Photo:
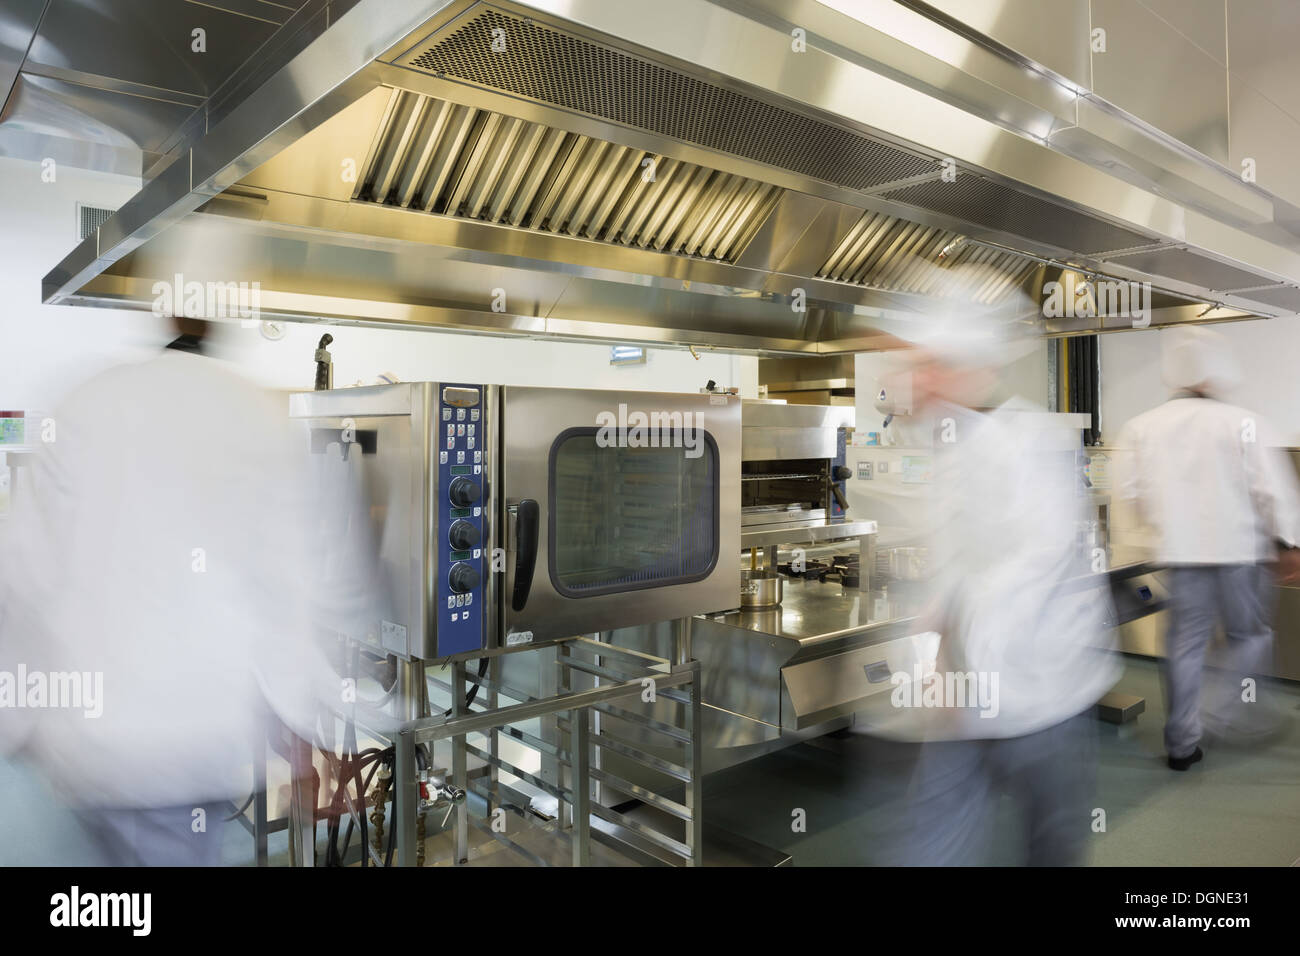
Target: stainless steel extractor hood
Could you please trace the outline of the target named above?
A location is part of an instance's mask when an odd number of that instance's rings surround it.
[[[1033,132],[1043,115],[1047,129],[1072,107],[1058,78],[1023,68],[997,88],[996,53],[925,13],[889,0],[863,2],[889,20],[873,26],[813,1],[667,0],[654,4],[561,0],[509,3],[354,0],[329,5],[281,47],[282,61],[253,64],[244,97],[171,152],[142,191],[49,273],[42,288],[46,302],[150,308],[159,282],[256,283],[263,317],[798,354],[834,354],[896,345],[885,331],[936,305],[1005,310],[1049,336],[1133,328],[1128,317],[1043,318],[1042,288],[1065,272],[1153,284],[1152,325],[1287,314],[1300,308],[1300,253],[1257,226],[1271,222],[1268,203],[1227,183],[1203,204],[1211,171],[1146,189],[1130,170],[1121,177],[1094,137],[1074,156]],[[946,45],[969,44],[969,72],[960,76],[925,47],[940,32]],[[804,30],[806,49],[792,52],[794,31]]]

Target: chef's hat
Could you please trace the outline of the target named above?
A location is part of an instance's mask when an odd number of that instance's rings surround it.
[[[1161,374],[1166,386],[1174,390],[1192,390],[1221,395],[1238,384],[1240,378],[1238,368],[1227,339],[1219,333],[1205,327],[1189,326],[1175,326],[1161,331],[1162,341]]]
[[[906,320],[889,323],[886,327],[893,335],[922,349],[924,357],[955,367],[976,367],[997,368],[1021,358],[1040,347],[1040,339],[1027,335],[1024,324],[1011,318],[1006,311],[995,312],[973,303],[948,301],[931,307],[927,312]]]

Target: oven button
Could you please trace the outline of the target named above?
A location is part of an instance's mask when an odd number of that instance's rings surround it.
[[[450,502],[457,507],[470,507],[478,501],[481,495],[481,490],[479,484],[471,479],[463,476],[454,478],[450,484],[448,490]],[[462,460],[458,453],[458,460]]]
[[[458,519],[452,522],[448,531],[449,544],[454,551],[467,551],[478,545],[481,539],[481,534],[478,528],[472,523],[462,519]]]
[[[448,579],[450,588],[453,592],[462,593],[472,590],[477,587],[480,581],[480,575],[478,571],[473,565],[466,562],[455,562],[448,572]]]

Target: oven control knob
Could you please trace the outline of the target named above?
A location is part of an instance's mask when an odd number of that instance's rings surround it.
[[[452,504],[457,507],[469,507],[479,500],[481,493],[480,485],[468,477],[455,477],[449,485],[449,497]]]
[[[448,531],[449,543],[453,550],[460,551],[468,550],[477,546],[481,539],[480,530],[472,523],[462,519],[458,519],[452,522]]]
[[[462,593],[470,591],[477,587],[480,582],[480,574],[474,566],[466,562],[455,562],[449,570],[449,585],[453,592]]]

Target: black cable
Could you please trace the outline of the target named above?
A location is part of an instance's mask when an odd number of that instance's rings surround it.
[[[398,821],[394,820],[394,825],[390,828],[388,844],[385,856],[384,864],[385,868],[391,867],[395,846],[395,842],[394,837]]]
[[[343,866],[347,844],[339,851],[338,838],[342,814],[347,808],[346,791],[349,780],[356,786],[356,812],[349,812],[348,842],[355,824],[359,827],[363,848],[368,844],[368,827],[365,809],[368,781],[363,781],[362,771],[369,763],[377,762],[386,751],[373,747],[359,752],[354,719],[349,718],[345,723],[343,746],[344,752],[340,759],[337,790],[331,802],[328,813],[326,866]],[[359,645],[349,659],[351,673],[355,675],[359,669]],[[369,866],[369,853],[362,853],[361,867]]]
[[[254,800],[257,791],[253,791],[239,808],[232,814],[224,818],[224,822],[230,822],[235,820],[245,812]]]
[[[468,711],[476,699],[480,684],[471,682],[471,686],[467,693],[464,709]],[[477,671],[477,675],[480,679],[485,676],[489,662],[489,658],[480,658]],[[444,716],[451,716],[454,708],[449,708],[444,712]]]
[[[340,785],[332,797],[327,816],[327,839],[325,861],[325,867],[339,866],[338,836],[341,814],[342,796],[344,788],[344,780],[349,759],[344,755],[340,762],[339,775]]]

